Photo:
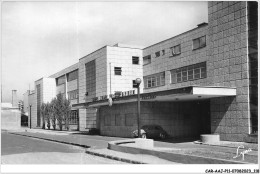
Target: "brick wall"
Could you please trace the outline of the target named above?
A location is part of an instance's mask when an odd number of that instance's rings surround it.
[[[237,91],[237,96],[232,98],[223,98],[211,99],[211,117],[212,133],[219,133],[221,140],[239,141],[243,141],[244,137],[246,137],[250,129],[249,121],[248,92],[249,79],[248,81],[248,69],[247,36],[247,15],[246,11],[247,6],[246,1],[224,1],[222,2],[214,1],[208,4],[209,18],[208,35],[209,39],[208,52],[208,85],[231,87],[236,87]]]
[[[208,42],[209,42],[207,35],[208,35],[208,27],[209,26],[205,25],[191,30],[181,34],[174,37],[148,47],[143,50],[143,56],[151,55],[151,63],[143,66],[144,77],[152,74],[159,73],[165,71],[165,86],[153,88],[144,89],[144,92],[151,92],[164,90],[176,88],[184,87],[192,85],[204,85],[207,83],[207,79],[203,79],[184,82],[183,83],[171,84],[170,70],[190,65],[206,61],[208,60],[207,53]],[[193,50],[193,39],[195,39],[206,35],[206,40],[207,46],[199,49]],[[171,52],[170,48],[179,44],[181,45],[181,54],[175,56],[171,56]],[[155,58],[155,52],[160,51],[165,49],[165,54]]]

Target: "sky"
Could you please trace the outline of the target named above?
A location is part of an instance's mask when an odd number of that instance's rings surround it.
[[[73,64],[77,63],[80,58],[106,45],[112,45],[119,43],[146,47],[194,28],[200,23],[204,22],[208,22],[207,2],[189,2],[187,1],[181,2],[168,1],[156,2],[65,2],[2,2],[1,27],[1,43],[2,41],[1,68],[2,102],[11,102],[11,94],[13,89],[17,90],[18,98],[23,100],[23,95],[29,88],[34,90],[34,81],[43,77],[47,77]]]

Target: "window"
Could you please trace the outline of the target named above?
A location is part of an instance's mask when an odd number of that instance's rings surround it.
[[[138,86],[136,82],[135,81],[135,80],[132,81],[133,85],[133,88],[138,88]]]
[[[155,74],[144,77],[144,82],[145,88],[149,88],[161,86],[165,85],[165,72],[163,72],[161,73]]]
[[[159,51],[155,53],[155,57],[159,57],[160,55],[160,51]]]
[[[162,56],[165,55],[165,50],[162,50]]]
[[[146,65],[151,63],[151,55],[150,55],[143,57],[143,65]]]
[[[122,69],[121,71],[121,67],[114,67],[115,76],[116,75],[121,75]]]
[[[73,80],[78,79],[78,70],[74,71],[73,71],[69,73],[68,72],[67,79],[68,77],[68,82]]]
[[[71,100],[79,98],[78,97],[78,90],[73,90],[75,91],[69,91],[68,94],[68,99]]]
[[[62,76],[57,78],[56,81],[57,86],[65,83],[65,75]]]
[[[176,69],[171,70],[171,83],[179,83],[183,82],[188,81],[199,79],[206,78],[206,62],[201,62],[203,63],[200,63],[184,67]]]
[[[132,59],[132,64],[139,64],[139,57],[137,57],[133,56]]]
[[[72,110],[70,114],[70,116],[68,120],[69,124],[73,124],[77,125],[78,123],[78,110]]]
[[[180,44],[175,46],[170,48],[171,50],[171,55],[173,56],[181,54],[181,45]]]
[[[207,46],[206,45],[206,36],[203,36],[199,38],[193,40],[193,50]]]
[[[133,126],[134,124],[134,119],[136,118],[134,114],[125,114],[125,126]]]

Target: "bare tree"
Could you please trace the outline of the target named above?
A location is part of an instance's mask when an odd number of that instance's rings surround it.
[[[44,103],[42,103],[40,108],[40,112],[41,116],[43,122],[42,129],[45,129],[45,122],[46,108],[46,104]]]

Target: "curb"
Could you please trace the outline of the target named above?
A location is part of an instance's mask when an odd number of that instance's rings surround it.
[[[220,158],[213,158],[202,156],[194,155],[182,154],[165,152],[156,150],[146,149],[134,147],[123,146],[117,145],[120,144],[127,143],[127,141],[122,141],[118,140],[120,141],[112,141],[108,143],[108,149],[109,149],[121,152],[135,154],[144,154],[156,156],[163,159],[170,161],[179,163],[184,164],[253,164],[251,163],[238,161],[222,159]]]
[[[212,144],[204,143],[199,141],[195,141],[192,143],[197,144],[211,146],[224,147],[237,149],[237,147],[230,146],[224,145]],[[251,150],[258,151],[258,149],[252,148],[251,149]]]
[[[139,161],[131,160],[125,158],[115,157],[117,156],[108,155],[100,153],[90,151],[86,150],[85,153],[92,155],[106,158],[118,161],[120,161],[133,164],[146,164],[148,163],[144,163]],[[74,143],[70,143],[68,142],[55,140],[46,138],[42,138],[34,136],[28,135],[18,134],[20,133],[7,132],[10,134],[11,134],[27,137],[38,139],[54,142],[66,144],[71,145],[87,148],[89,148],[92,146],[83,145]]]
[[[82,147],[86,148],[90,148],[92,146],[83,145],[75,143],[68,142],[64,141],[55,140],[46,138],[41,138],[36,136],[26,135],[21,134],[17,133],[13,133],[9,132],[7,133],[12,134],[22,136],[33,138],[38,139],[49,141],[54,142],[66,144],[71,145]]]
[[[98,156],[114,160],[119,161],[120,161],[133,164],[147,164],[149,163],[144,163],[139,161],[131,160],[125,158],[115,157],[117,156],[108,155],[96,152],[86,150],[85,153],[92,155]]]

